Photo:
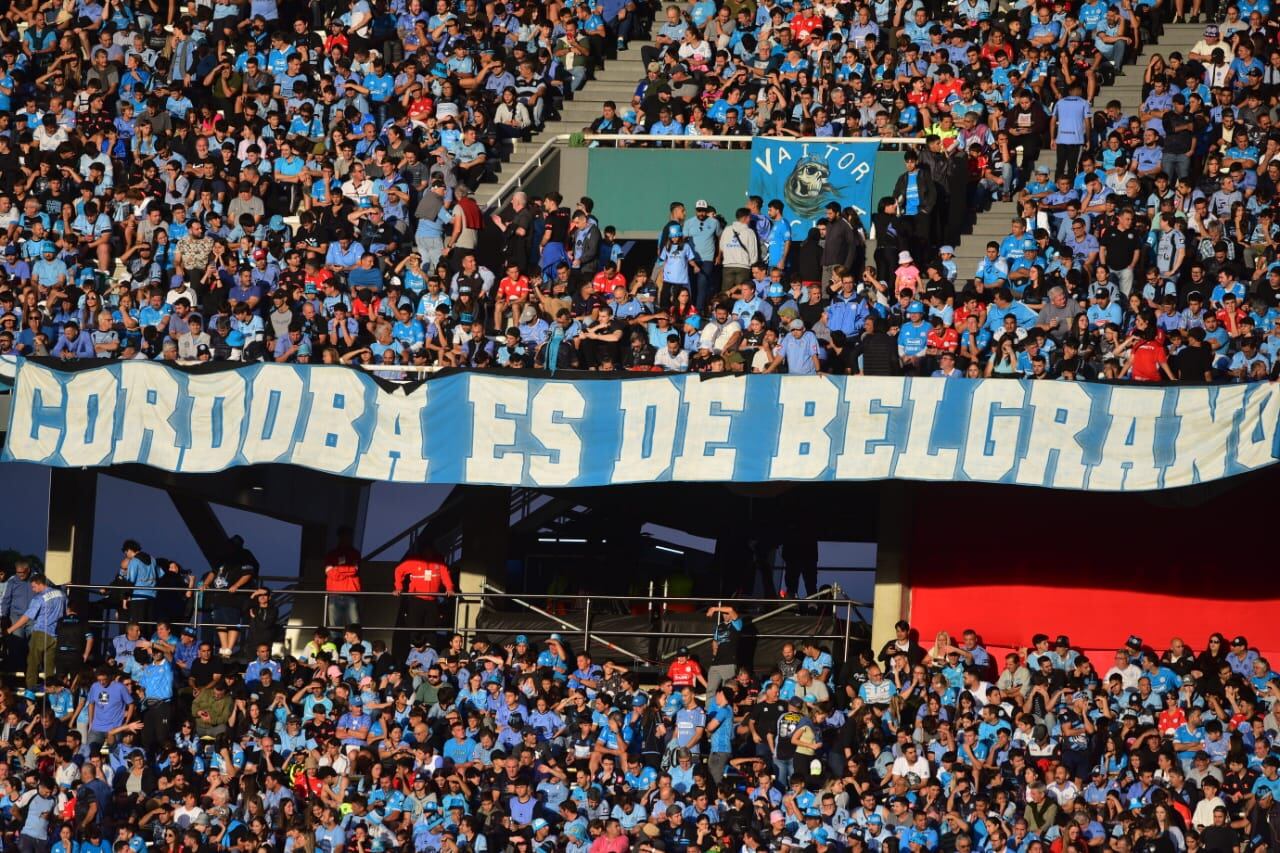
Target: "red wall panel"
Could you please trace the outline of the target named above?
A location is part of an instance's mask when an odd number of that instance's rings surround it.
[[[1269,470],[1228,483],[1150,495],[1100,495],[998,486],[953,485],[914,489],[912,534],[906,560],[911,588],[910,619],[927,649],[939,629],[956,636],[973,627],[994,651],[1028,645],[1033,633],[1068,634],[1074,647],[1085,650],[1104,672],[1111,664],[1111,655],[1132,632],[1161,652],[1175,635],[1199,652],[1212,631],[1242,635],[1280,667],[1280,575],[1274,555],[1280,545],[1273,497],[1280,477]]]

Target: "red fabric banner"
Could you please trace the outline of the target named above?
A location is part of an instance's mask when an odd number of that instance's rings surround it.
[[[932,647],[937,631],[946,629],[956,640],[966,627],[976,630],[993,652],[1028,646],[1034,633],[1067,634],[1074,647],[1087,653],[1101,672],[1112,666],[1112,656],[1131,633],[1162,653],[1175,635],[1198,653],[1212,632],[1243,636],[1276,666],[1280,664],[1280,574],[1274,570],[1272,537],[1276,526],[1269,498],[1280,477],[1263,471],[1227,489],[1207,486],[1150,495],[1111,495],[956,484],[913,489],[913,531],[907,551],[907,576],[911,585],[910,620],[924,648]]]

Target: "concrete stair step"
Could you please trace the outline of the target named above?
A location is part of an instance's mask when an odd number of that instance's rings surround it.
[[[629,85],[632,91],[645,75],[645,69],[640,63],[630,64],[624,64],[615,63],[596,73],[592,81],[585,86],[584,90],[590,88],[593,83],[616,85]]]
[[[499,184],[482,184],[476,194],[477,202],[486,207],[500,186],[523,169],[546,142],[558,135],[580,132],[601,114],[601,107],[604,101],[613,100],[620,109],[628,109],[636,86],[646,73],[640,55],[640,49],[644,43],[633,43],[629,49],[620,54],[618,58],[607,62],[574,96],[573,100],[565,102],[560,112],[562,118],[544,125],[542,132],[535,134],[529,142],[516,142],[508,159],[499,166]]]

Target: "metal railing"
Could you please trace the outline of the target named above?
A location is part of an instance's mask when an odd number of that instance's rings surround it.
[[[485,207],[485,213],[495,213],[501,210],[510,195],[521,189],[529,178],[546,164],[552,150],[558,145],[569,141],[573,135],[566,133],[551,135],[510,178],[503,182],[490,198]]]
[[[482,591],[459,592],[448,597],[458,605],[451,623],[437,626],[360,624],[365,634],[410,632],[414,633],[454,631],[470,641],[477,633],[510,635],[547,633],[546,621],[581,643],[582,650],[597,644],[642,663],[657,664],[674,653],[651,655],[613,641],[642,638],[651,641],[689,638],[683,645],[694,649],[713,642],[706,629],[688,630],[668,622],[671,617],[727,604],[750,616],[754,627],[805,606],[826,610],[834,621],[843,616],[841,628],[836,632],[806,631],[804,636],[839,645],[840,660],[848,659],[855,623],[868,624],[863,612],[872,605],[847,598],[837,583],[807,597],[788,600],[775,598],[749,598],[673,597],[651,591],[648,595],[511,594],[486,581]],[[170,622],[177,629],[191,627],[197,630],[244,629],[244,623],[220,623],[207,620],[203,595],[209,592],[234,596],[246,603],[260,586],[235,591],[195,589],[191,620]],[[646,605],[650,626],[643,631],[599,626],[604,601],[612,605]],[[516,607],[503,613],[530,613],[542,620],[488,627],[459,621],[465,607],[490,608],[497,612],[503,604]],[[274,601],[320,597],[326,600],[332,594],[398,603],[400,598],[388,590],[332,593],[324,590],[290,588],[269,591]],[[69,583],[63,589],[125,598],[135,587]],[[300,632],[339,627],[308,623],[289,615],[276,627]],[[795,632],[777,633],[755,630],[751,637],[762,640],[800,640]],[[117,624],[122,629],[130,620],[121,613],[113,620],[104,613],[103,624],[108,631]],[[158,588],[159,593],[184,593],[182,589]],[[545,598],[545,606],[534,601]],[[551,608],[563,608],[558,614]]]
[[[578,136],[585,142],[621,144],[631,143],[656,144],[661,148],[678,148],[697,147],[708,143],[749,146],[753,136],[708,135],[692,137],[644,134],[605,134],[585,132],[581,134],[560,133],[548,137],[524,164],[495,190],[484,208],[486,213],[495,213],[501,210],[513,193],[521,189],[548,161],[554,149]],[[922,145],[926,140],[917,137],[860,138],[853,137],[784,137],[788,141],[816,144],[837,144]]]
[[[926,139],[920,137],[811,137],[732,135],[721,135],[711,134],[691,136],[687,135],[643,134],[615,134],[583,133],[581,138],[587,142],[640,143],[656,143],[663,147],[701,147],[708,143],[721,144],[736,144],[748,148],[753,138],[764,138],[811,144],[845,145],[850,144],[879,145],[923,145]]]

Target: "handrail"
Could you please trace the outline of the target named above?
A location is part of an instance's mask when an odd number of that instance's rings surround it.
[[[886,138],[874,137],[780,137],[757,135],[721,135],[713,134],[692,136],[656,134],[617,134],[583,133],[581,138],[585,141],[633,142],[659,142],[693,144],[708,142],[741,143],[749,143],[754,138],[777,139],[793,142],[813,144],[849,144],[853,143],[887,145],[923,145],[926,140],[919,137],[890,137]]]
[[[487,213],[499,212],[505,203],[506,196],[523,185],[526,178],[544,165],[544,158],[551,149],[561,142],[566,142],[571,138],[571,134],[563,133],[553,135],[544,142],[535,152],[508,180],[501,184],[491,197],[485,207]]]
[[[590,630],[590,599],[588,599],[586,608],[584,612],[583,627],[581,628],[517,596],[508,594],[486,580],[483,585],[485,589],[507,597],[510,601],[544,617],[548,618],[577,633],[582,632],[584,640],[584,648],[593,639],[616,651],[630,655],[635,659],[650,662],[647,657],[608,641]]]
[[[846,606],[847,602],[836,598],[840,591],[838,585],[833,585],[825,590],[821,590],[803,598],[796,598],[771,610],[753,617],[753,621],[758,623],[766,619],[772,618],[797,607],[802,603],[827,601],[832,605],[833,614],[837,607]],[[708,637],[688,645],[690,648],[697,647],[710,642],[712,638]],[[739,599],[729,599],[731,603]]]
[[[670,598],[660,595],[593,596],[578,594],[555,595],[556,600],[583,605],[571,611],[582,616],[580,624],[541,607],[529,600],[537,596],[507,593],[486,580],[481,591],[452,596],[461,605],[499,600],[516,604],[566,633],[577,636],[586,650],[597,644],[638,663],[659,667],[672,653],[644,655],[615,641],[630,638],[653,641],[689,638],[686,647],[699,647],[711,641],[704,626],[667,625],[660,619],[639,630],[623,628],[598,628],[592,624],[592,601],[645,602],[650,605],[649,614],[654,615],[654,604],[660,601],[664,604],[685,602],[701,608],[712,602],[746,606],[754,604],[778,604],[777,599],[746,598],[724,599],[689,597]],[[830,608],[830,616],[835,620],[828,630],[804,632],[807,636],[830,642],[833,654],[840,648],[847,658],[852,628],[851,619],[857,606],[865,606],[847,599],[837,584],[806,597],[786,602],[755,616],[753,621],[760,624],[802,604],[814,604]],[[201,599],[208,590],[198,589],[191,621],[172,621],[174,628],[191,626],[198,630],[243,627],[239,625],[203,621]],[[368,632],[399,634],[450,630],[450,625],[375,625],[364,623],[362,627]],[[324,590],[295,588],[285,591],[271,590],[273,597],[278,603],[285,598],[294,606],[300,596],[326,596],[332,594]],[[478,629],[508,635],[548,631],[546,622],[524,626],[518,622],[511,625]],[[115,591],[126,594],[134,590],[133,586],[67,583],[62,588],[96,593]],[[282,618],[279,627],[295,632],[309,632],[326,626],[296,621],[291,616]],[[797,633],[756,632],[753,637],[763,640],[796,640]],[[353,596],[390,598],[394,593],[387,591],[360,591],[344,593]],[[104,618],[104,625],[126,624],[129,618],[114,606],[115,618]],[[259,586],[235,591],[235,595],[252,595]],[[842,610],[846,615],[841,631],[834,631]],[[476,628],[461,630],[464,635],[478,633]],[[459,631],[456,621],[451,628]]]
[[[379,546],[368,553],[361,556],[362,563],[370,561],[408,536],[417,535],[421,528],[426,526],[430,520],[448,507],[454,498],[454,492],[453,489],[441,504],[430,515],[417,519],[414,523],[385,541]]]
[[[429,524],[431,520],[447,509],[452,508],[452,503],[455,499],[455,495],[452,490],[444,501],[430,514],[417,520],[408,527],[396,534],[368,553],[362,555],[362,562],[369,562],[408,536],[415,535]],[[528,515],[529,495],[535,490],[522,488],[512,489],[511,499],[509,503],[509,514],[513,515],[520,511],[522,519]]]
[[[561,133],[550,136],[515,173],[498,187],[485,206],[485,213],[494,213],[502,209],[509,194],[523,186],[527,178],[545,165],[545,156],[558,145],[570,141],[576,134]],[[616,134],[584,133],[580,137],[586,142],[656,142],[694,144],[702,142],[731,143],[749,143],[753,136],[706,135],[689,137],[646,134]],[[916,137],[864,138],[851,137],[785,137],[786,141],[816,144],[858,143],[884,145],[922,145],[926,140]]]
[[[559,601],[582,601],[606,599],[619,602],[664,602],[668,604],[704,604],[714,602],[738,605],[779,605],[779,598],[696,596],[631,595],[555,593],[552,597]],[[802,603],[828,603],[834,607],[872,607],[870,603],[835,596],[843,594],[836,586],[818,592],[811,597],[792,599],[776,609],[788,609]],[[391,590],[366,590],[335,593],[321,589],[289,589],[290,595],[392,596]],[[509,599],[513,596],[540,597],[538,593],[477,592],[456,593],[458,599]],[[67,583],[56,585],[64,589],[108,590],[128,593],[136,587],[126,585]],[[226,594],[252,594],[255,590],[247,586],[230,593],[226,590],[204,590],[197,588],[197,592],[213,591]],[[178,588],[162,588],[156,588],[162,592],[183,592]],[[767,613],[755,618],[765,618],[771,614]]]

